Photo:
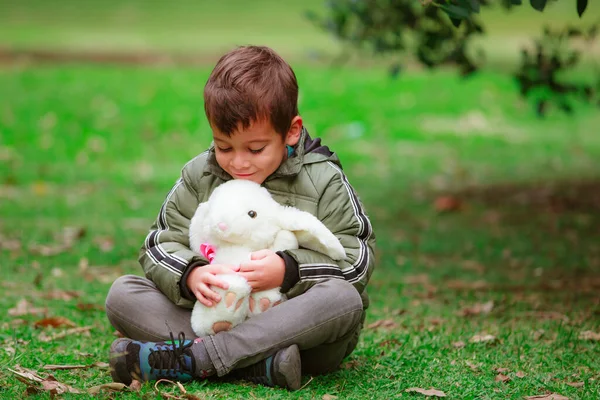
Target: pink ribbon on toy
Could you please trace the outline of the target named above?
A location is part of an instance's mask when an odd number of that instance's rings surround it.
[[[214,259],[215,255],[215,248],[211,245],[207,243],[202,243],[200,246],[200,252],[203,256],[209,260],[209,263],[212,263]]]

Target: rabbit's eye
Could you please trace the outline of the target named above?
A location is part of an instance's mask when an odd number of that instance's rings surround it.
[[[257,215],[257,213],[255,211],[251,210],[248,213],[248,214],[251,218],[255,218]]]

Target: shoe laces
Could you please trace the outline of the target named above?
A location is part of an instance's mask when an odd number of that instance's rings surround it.
[[[189,343],[185,344],[185,334],[182,332],[179,333],[178,338],[179,346],[174,339],[172,331],[170,335],[172,345],[159,345],[157,349],[150,349],[150,353],[148,356],[148,361],[151,373],[156,370],[162,373],[169,371],[173,373],[180,372],[185,372],[192,373],[191,369],[185,361],[186,351],[193,345],[193,341],[189,341]]]

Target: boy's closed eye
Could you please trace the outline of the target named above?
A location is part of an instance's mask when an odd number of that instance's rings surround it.
[[[259,154],[260,153],[264,150],[266,146],[261,147],[263,148],[255,149],[249,149],[251,153],[255,154]]]

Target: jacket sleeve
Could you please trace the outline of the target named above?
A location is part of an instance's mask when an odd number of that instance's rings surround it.
[[[189,308],[193,307],[194,297],[187,288],[185,281],[190,269],[197,266],[209,264],[207,260],[198,253],[190,250],[188,233],[190,221],[196,210],[198,203],[198,198],[183,174],[168,194],[152,227],[139,253],[139,261],[147,278],[153,281],[157,286],[171,301],[180,306]]]
[[[321,253],[307,249],[288,250],[284,253],[290,256],[298,263],[299,281],[286,293],[290,298],[303,293],[318,280],[335,278],[344,279],[350,283],[362,294],[373,272],[375,262],[374,257],[375,236],[369,219],[359,198],[343,173],[339,169],[339,173],[334,176],[324,190],[319,201],[317,216],[337,237],[345,249],[347,257],[343,260],[336,261]]]

